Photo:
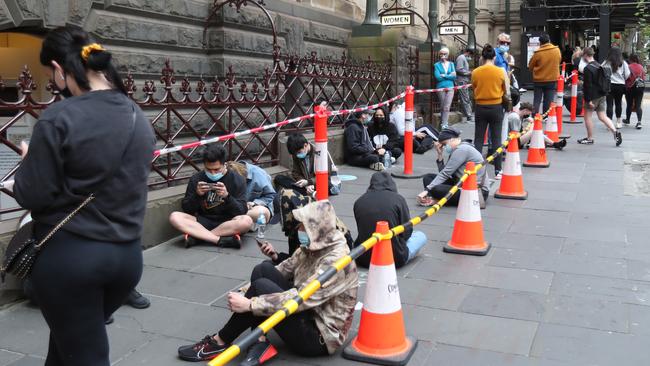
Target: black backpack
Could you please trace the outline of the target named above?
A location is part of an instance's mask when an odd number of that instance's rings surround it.
[[[594,61],[587,66],[593,66],[596,70],[595,77],[593,81],[595,88],[601,92],[601,94],[606,95],[611,91],[611,78],[612,72],[611,67],[604,67]]]

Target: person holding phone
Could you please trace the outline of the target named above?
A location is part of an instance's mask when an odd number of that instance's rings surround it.
[[[15,175],[13,190],[17,204],[31,212],[35,240],[40,241],[77,208],[82,208],[46,241],[33,266],[30,276],[34,296],[50,330],[48,351],[44,364],[73,366],[90,365],[109,366],[109,343],[105,323],[125,301],[140,279],[143,267],[141,239],[148,192],[147,184],[155,143],[155,135],[150,123],[136,103],[130,98],[109,52],[80,27],[70,25],[52,30],[44,39],[40,53],[40,60],[47,78],[51,79],[64,98],[44,110],[34,127],[30,144],[21,144],[23,160]],[[79,205],[91,196],[95,197],[85,207]],[[27,335],[32,343],[41,344],[41,340],[33,340],[33,335]]]
[[[253,221],[250,216],[246,215],[248,208],[246,198],[246,180],[238,174],[229,172],[226,166],[226,149],[221,145],[213,144],[207,146],[203,155],[204,170],[193,175],[188,183],[186,194],[181,203],[183,212],[175,211],[170,216],[170,222],[173,227],[185,234],[185,246],[189,247],[197,244],[208,243],[219,246],[241,248],[240,234],[248,232],[253,225]]]
[[[293,211],[293,216],[299,222],[298,231],[301,247],[289,258],[277,265],[267,261],[256,266],[251,273],[250,283],[238,292],[230,292],[227,297],[228,307],[233,314],[217,333],[207,336],[195,343],[179,347],[178,354],[180,359],[194,362],[211,360],[223,352],[245,331],[260,324],[268,316],[281,309],[286,301],[293,298],[310,283],[316,274],[329,268],[338,260],[350,252],[344,236],[336,227],[337,219],[334,209],[329,201],[318,201]],[[351,326],[357,301],[358,275],[355,263],[350,263],[345,271],[341,271],[328,281],[312,296],[300,304],[296,313],[279,324],[274,329],[289,350],[303,357],[331,356],[344,344]],[[264,335],[246,351],[245,361],[241,365],[259,365],[276,356],[278,352]]]

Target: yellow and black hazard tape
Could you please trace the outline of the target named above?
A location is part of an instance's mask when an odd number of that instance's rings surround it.
[[[240,354],[241,350],[249,347],[287,317],[295,313],[301,304],[308,299],[327,281],[364,253],[369,250],[380,241],[390,239],[419,224],[439,211],[458,190],[471,174],[476,174],[480,169],[503,153],[511,141],[519,137],[522,133],[511,133],[504,143],[496,149],[494,153],[487,157],[485,162],[476,165],[473,171],[466,171],[456,184],[450,189],[446,195],[420,215],[412,218],[407,222],[392,228],[385,234],[376,233],[356,247],[347,255],[341,258],[301,290],[297,296],[283,304],[282,308],[268,318],[238,342],[232,345],[219,355],[208,363],[211,366],[223,366]],[[547,116],[551,109],[542,115]]]

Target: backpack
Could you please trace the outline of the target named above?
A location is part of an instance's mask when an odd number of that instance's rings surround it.
[[[589,64],[597,69],[596,76],[594,80],[594,85],[601,93],[605,95],[610,93],[611,89],[611,80],[612,72],[611,67],[607,66],[602,66],[595,62]]]

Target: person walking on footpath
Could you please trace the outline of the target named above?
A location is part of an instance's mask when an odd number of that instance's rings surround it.
[[[607,111],[607,117],[613,120],[614,112],[614,106],[615,104],[616,122],[616,128],[622,128],[622,122],[621,118],[622,114],[622,100],[626,90],[626,82],[630,75],[630,70],[628,64],[623,58],[621,49],[617,47],[612,47],[609,52],[607,59],[603,62],[602,67],[609,69],[609,73],[611,76],[611,85],[610,90],[606,97]]]
[[[529,62],[528,67],[531,72],[533,77],[534,93],[534,100],[533,104],[535,113],[543,113],[548,111],[551,103],[556,96],[556,87],[559,74],[560,63],[562,62],[562,56],[558,47],[550,43],[550,39],[548,33],[543,33],[539,38],[541,47],[535,51]],[[543,98],[543,107],[542,111],[538,110],[541,104]]]
[[[473,57],[474,53],[472,49],[468,48],[456,58],[456,72],[457,74],[456,85],[461,86],[469,84],[471,81],[471,71],[468,60],[469,57]],[[474,122],[472,107],[472,103],[469,89],[459,89],[458,91],[462,113],[466,117],[468,122]]]
[[[397,186],[388,172],[377,172],[372,175],[369,186],[366,192],[355,201],[353,209],[358,233],[354,246],[358,246],[375,232],[377,221],[387,221],[390,227],[394,227],[408,221],[410,217],[410,212],[405,198],[398,193]],[[427,241],[426,235],[422,232],[409,228],[401,234],[391,238],[394,259],[396,268],[400,268],[415,258]],[[356,261],[358,265],[365,268],[369,267],[372,253],[372,249],[362,254]]]
[[[596,111],[597,115],[600,120],[613,134],[616,146],[620,146],[622,142],[622,136],[619,130],[615,128],[610,118],[608,118],[605,112],[606,96],[610,88],[609,82],[610,78],[607,70],[594,60],[594,50],[588,47],[583,52],[583,59],[586,64],[583,72],[584,76],[583,90],[585,102],[585,113],[584,117],[587,137],[578,140],[577,142],[581,144],[593,144],[593,129],[592,112]]]
[[[109,366],[109,344],[105,322],[125,301],[140,279],[143,267],[141,240],[148,191],[147,182],[155,144],[154,132],[143,112],[128,95],[123,82],[111,60],[113,56],[80,27],[67,26],[53,30],[45,37],[40,54],[40,62],[65,99],[44,110],[34,128],[30,145],[23,143],[22,150],[23,160],[15,175],[13,190],[18,204],[31,212],[34,222],[34,238],[39,241],[54,231],[37,257],[31,272],[33,294],[50,329],[49,344],[45,366]],[[80,207],[79,211],[58,230],[53,230],[62,219]],[[80,205],[91,196],[95,197],[85,207]]]
[[[444,88],[453,88],[456,77],[456,70],[453,62],[449,62],[449,50],[447,47],[443,47],[439,52],[440,60],[434,64],[434,75],[437,81],[436,87],[437,89]],[[437,93],[440,105],[441,115],[441,128],[445,129],[448,125],[448,119],[454,94],[454,89],[446,91],[438,91]]]
[[[300,224],[298,230],[301,246],[293,255],[276,266],[268,260],[256,266],[252,271],[250,284],[241,289],[244,293],[231,291],[227,296],[228,307],[233,314],[217,334],[207,336],[194,344],[182,346],[177,350],[181,360],[198,362],[213,359],[224,351],[244,332],[259,325],[269,316],[282,309],[283,304],[294,298],[321,272],[329,268],[337,261],[350,253],[345,237],[336,227],[336,215],[330,201],[318,201],[293,211],[293,216]],[[344,344],[351,326],[357,301],[358,275],[355,263],[350,263],[345,269],[337,273],[309,298],[299,304],[296,312],[273,328],[289,349],[296,354],[305,357],[331,356]],[[265,335],[249,348],[241,365],[252,366],[264,363],[277,355],[277,351]]]
[[[636,53],[635,54],[630,55],[630,62],[629,66],[630,72],[630,76],[626,82],[626,118],[623,122],[626,124],[630,124],[631,115],[633,110],[636,112],[637,120],[636,129],[642,129],[642,106],[645,87],[646,72],[643,66],[641,65],[639,57]]]
[[[482,51],[482,56],[485,61],[484,65],[477,68],[473,71],[471,78],[476,106],[475,116],[476,122],[474,138],[474,145],[477,151],[482,152],[485,132],[489,127],[490,139],[490,147],[487,154],[493,153],[496,148],[501,145],[501,132],[503,125],[504,110],[503,103],[509,104],[509,84],[507,81],[506,74],[502,68],[495,66],[494,61],[496,57],[496,53],[490,44],[486,44]],[[494,159],[495,175],[499,179],[501,173],[502,159]],[[511,106],[505,109],[511,110]]]

